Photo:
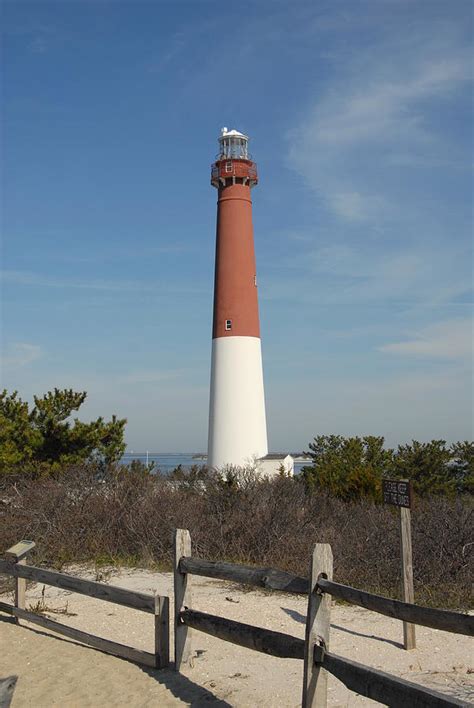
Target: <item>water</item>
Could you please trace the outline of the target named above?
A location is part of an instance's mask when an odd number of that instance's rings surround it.
[[[130,464],[131,461],[138,460],[144,464],[150,464],[153,462],[155,467],[164,473],[169,473],[181,464],[183,468],[189,468],[195,465],[201,466],[206,463],[206,459],[193,457],[194,453],[155,453],[149,452],[148,454],[143,452],[126,452],[121,460],[121,464]]]
[[[196,464],[198,466],[205,465],[207,461],[206,456],[197,456],[201,453],[166,453],[126,452],[121,460],[121,464],[129,464],[134,460],[138,460],[144,464],[149,464],[154,463],[155,468],[166,474],[170,472],[180,465],[184,468],[189,468]],[[295,460],[295,474],[298,474],[303,466],[311,461],[299,460]]]

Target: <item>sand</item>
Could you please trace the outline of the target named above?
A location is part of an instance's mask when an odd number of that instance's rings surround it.
[[[15,674],[19,677],[11,708],[58,706],[69,708],[105,706],[154,707],[207,705],[245,707],[301,706],[302,661],[274,658],[218,640],[197,631],[193,632],[193,667],[188,666],[179,674],[170,669],[161,671],[146,668],[92,649],[28,623],[14,624],[9,616],[0,613],[0,678]],[[334,604],[332,609],[331,650],[335,653],[441,691],[466,701],[474,701],[474,673],[471,641],[468,637],[417,627],[417,649],[408,652],[401,647],[402,623],[360,608]],[[196,609],[303,637],[306,606],[305,597],[243,590],[223,582],[193,577],[193,605]],[[151,615],[47,586],[43,598],[48,609],[67,610],[68,615],[46,612],[46,616],[74,627],[141,649],[153,652],[153,620]],[[94,572],[75,568],[68,571],[122,587],[172,596],[172,578],[170,574],[138,570],[102,571],[104,577],[96,578]],[[329,677],[329,706],[379,705],[372,701],[350,692],[336,679]],[[43,584],[27,588],[27,608],[42,599]],[[12,596],[2,595],[1,600],[11,602]]]

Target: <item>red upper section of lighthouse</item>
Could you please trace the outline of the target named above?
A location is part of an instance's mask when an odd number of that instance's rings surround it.
[[[214,302],[213,338],[239,336],[260,337],[256,271],[252,221],[251,187],[258,183],[257,169],[255,163],[248,156],[248,137],[242,133],[224,128],[219,139],[220,152],[216,162],[212,165],[211,184],[218,189]]]
[[[214,302],[213,338],[220,337],[243,336],[260,337],[255,257],[252,222],[252,207],[249,184],[228,184],[219,188],[218,210],[217,218]]]

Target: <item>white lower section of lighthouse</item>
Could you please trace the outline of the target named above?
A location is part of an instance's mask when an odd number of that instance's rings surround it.
[[[261,348],[260,338],[245,336],[228,336],[213,339],[212,347],[208,456],[208,468],[220,469],[226,465],[243,466],[252,465],[254,458],[264,457],[268,453]]]

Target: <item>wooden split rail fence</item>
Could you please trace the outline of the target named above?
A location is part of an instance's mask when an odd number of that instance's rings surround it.
[[[332,578],[333,563],[331,547],[326,544],[317,544],[311,560],[309,580],[278,570],[202,560],[192,556],[191,537],[187,530],[177,529],[175,537],[174,587],[175,615],[175,667],[177,671],[191,656],[191,629],[196,629],[223,640],[277,657],[300,659],[304,661],[304,673],[302,699],[303,708],[321,708],[327,705],[327,674],[332,674],[354,692],[389,706],[437,707],[448,706],[467,706],[471,704],[339,656],[329,653],[331,598],[335,597],[387,616],[411,623],[466,635],[474,636],[474,617],[466,614],[423,607],[383,597],[334,582]],[[257,627],[192,609],[192,597],[191,574],[252,585],[257,587],[309,596],[305,640],[268,629]]]
[[[5,559],[0,560],[0,573],[15,577],[15,595],[14,606],[0,601],[0,610],[15,617],[17,622],[22,619],[105,652],[155,668],[166,668],[169,664],[169,598],[165,596],[147,594],[93,581],[82,579],[55,571],[26,565],[27,556],[36,544],[32,541],[22,541],[5,552]],[[154,635],[155,649],[154,653],[144,651],[109,640],[66,625],[27,609],[25,603],[26,580],[34,581],[145,612],[154,616]]]
[[[191,630],[195,629],[229,642],[277,657],[304,660],[302,708],[321,708],[327,704],[327,674],[332,674],[354,692],[390,706],[414,706],[419,707],[466,706],[470,704],[334,654],[329,651],[331,598],[334,597],[402,621],[466,635],[474,636],[474,617],[466,614],[423,607],[383,597],[334,582],[332,578],[333,565],[331,547],[326,544],[316,544],[311,561],[309,579],[272,569],[209,561],[193,557],[189,531],[177,529],[175,535],[174,573],[175,631],[175,667],[177,671],[191,656]],[[165,668],[169,663],[169,597],[146,594],[80,578],[50,570],[27,565],[27,555],[35,545],[33,541],[22,541],[8,550],[0,561],[0,572],[15,577],[15,595],[14,606],[0,601],[0,610],[20,619],[28,621],[103,651],[152,667]],[[25,592],[27,579],[154,614],[155,653],[150,653],[114,642],[65,625],[26,609]],[[305,640],[279,632],[192,610],[192,574],[251,585],[265,589],[307,595],[308,601]],[[0,689],[12,693],[15,679],[11,676]]]

